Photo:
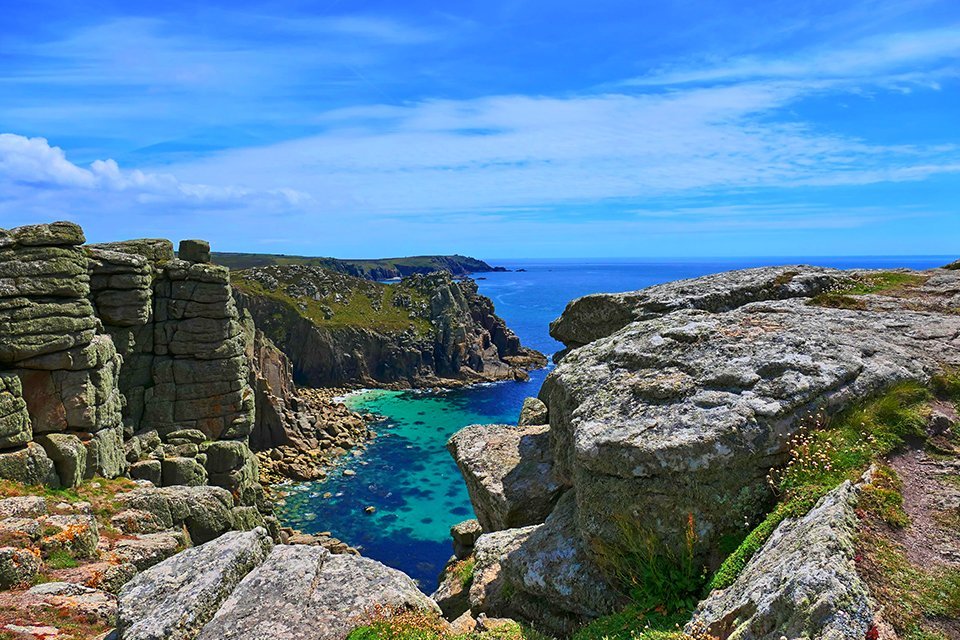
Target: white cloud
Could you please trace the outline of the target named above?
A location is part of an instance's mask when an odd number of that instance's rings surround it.
[[[44,138],[30,138],[4,132],[0,137],[0,186],[7,204],[14,202],[25,207],[39,199],[49,203],[52,192],[65,207],[99,197],[110,197],[113,204],[129,209],[148,204],[177,205],[187,207],[231,207],[255,204],[276,210],[301,205],[310,200],[308,195],[289,189],[256,190],[242,187],[184,183],[172,175],[122,169],[114,159],[96,160],[86,169],[70,162],[61,148],[52,146]]]

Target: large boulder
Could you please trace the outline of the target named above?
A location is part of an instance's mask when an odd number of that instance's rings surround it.
[[[341,640],[368,615],[402,609],[439,612],[437,605],[418,590],[412,579],[400,572],[369,559],[351,555],[333,555],[320,546],[277,546],[261,566],[246,576],[199,635],[199,640],[273,640],[277,638],[297,638],[316,640]]]
[[[18,448],[0,452],[0,479],[11,480],[25,484],[32,485],[46,484],[55,487],[59,487],[59,478],[54,467],[54,463],[47,455],[42,446],[34,442],[30,442],[26,445]]]
[[[709,636],[740,640],[778,640],[782,637],[829,638],[833,640],[861,640],[868,637],[874,622],[868,590],[856,572],[854,540],[859,526],[855,510],[859,490],[848,481],[825,496],[806,516],[781,523],[763,547],[756,553],[731,586],[713,593],[699,605],[686,630],[706,632]]]
[[[174,486],[161,488],[151,487],[140,488],[118,495],[117,500],[122,508],[143,511],[153,514],[164,529],[179,527],[186,527],[193,542],[199,544],[212,540],[232,527],[233,517],[231,511],[235,505],[234,499],[228,491],[219,487],[203,486]]]
[[[944,368],[960,365],[955,337],[960,331],[960,315],[908,309],[900,299],[878,299],[884,310],[828,308],[800,299],[753,303],[721,313],[684,309],[629,324],[612,335],[571,351],[547,379],[539,395],[548,406],[555,475],[576,490],[579,531],[590,548],[617,546],[622,533],[619,520],[630,517],[649,535],[679,550],[683,546],[687,524],[692,519],[698,540],[697,555],[704,558],[722,536],[745,534],[744,521],[756,522],[769,506],[768,469],[783,462],[791,440],[814,408],[833,413],[905,379],[923,382]],[[960,285],[960,273],[944,271],[935,287],[922,292],[917,304]]]
[[[548,411],[547,407],[539,398],[525,398],[518,421],[518,426],[543,425],[548,424]]]
[[[545,424],[521,427],[510,425],[474,425],[465,428],[450,438],[447,446],[457,463],[465,480],[477,518],[486,532],[541,523],[551,511],[563,488],[553,479],[549,429]]]
[[[263,562],[272,547],[272,541],[264,528],[248,532],[230,532],[211,542],[189,549],[162,562],[139,574],[123,587],[119,596],[118,632],[123,640],[193,640],[204,625],[212,619],[218,608],[248,573]]]
[[[518,548],[541,524],[527,527],[503,530],[481,535],[474,546],[474,574],[469,593],[469,599],[471,610],[474,614],[487,613],[498,615],[512,610],[511,589],[507,587],[501,564],[507,556]]]
[[[513,587],[514,593],[520,592],[528,597],[513,599],[515,608],[528,620],[552,623],[554,633],[568,633],[582,623],[623,607],[629,602],[623,593],[610,584],[587,550],[578,533],[576,501],[573,492],[568,492],[561,499],[544,524],[538,527],[501,561],[506,580]],[[555,603],[563,603],[558,611]]]
[[[84,478],[86,474],[87,450],[82,441],[76,435],[64,433],[51,433],[38,436],[35,441],[44,448],[49,458],[53,461],[62,486],[71,487],[78,485]]]

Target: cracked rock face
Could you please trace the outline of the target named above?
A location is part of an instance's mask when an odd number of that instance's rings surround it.
[[[250,532],[230,532],[202,546],[187,550],[139,574],[119,593],[119,631],[121,640],[205,640],[299,638],[306,640],[341,640],[375,610],[416,609],[439,613],[437,605],[420,591],[407,575],[369,559],[351,555],[334,555],[322,547],[301,545],[273,545],[265,530],[257,529]]]
[[[804,517],[785,521],[776,529],[767,542],[755,555],[730,587],[713,593],[699,605],[686,631],[704,630],[712,636],[731,639],[778,640],[782,637],[811,637],[838,640],[862,640],[874,623],[869,595],[856,570],[854,542],[858,523],[855,511],[859,489],[848,481],[828,494]]]
[[[960,364],[960,316],[899,308],[885,311],[833,309],[809,305],[805,298],[753,303],[720,313],[685,308],[631,324],[570,353],[546,381],[540,395],[549,407],[555,472],[559,480],[576,488],[580,531],[588,542],[616,543],[615,513],[641,514],[650,532],[667,541],[682,542],[683,521],[692,515],[703,548],[761,514],[765,505],[764,478],[769,468],[782,460],[790,436],[799,428],[806,413],[816,408],[839,409],[903,380],[925,380],[945,366]]]

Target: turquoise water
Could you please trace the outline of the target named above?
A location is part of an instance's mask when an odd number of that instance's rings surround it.
[[[346,401],[351,408],[384,416],[373,428],[378,434],[361,456],[348,456],[328,480],[294,485],[279,512],[284,523],[308,532],[326,531],[362,549],[364,554],[410,574],[429,592],[435,587],[438,574],[452,552],[448,528],[473,515],[463,482],[444,444],[459,428],[476,423],[515,423],[524,398],[536,395],[548,370],[534,371],[529,382],[508,382],[480,385],[466,389],[432,392],[370,390],[349,396]],[[737,268],[775,264],[810,263],[843,268],[934,267],[952,260],[947,257],[896,257],[892,258],[832,258],[669,261],[609,260],[586,261],[508,260],[490,262],[526,272],[483,274],[478,282],[482,293],[494,301],[497,311],[527,345],[549,354],[562,347],[548,336],[548,323],[560,314],[569,299],[601,291],[628,291],[663,282]],[[371,515],[364,511],[369,505],[376,509]]]

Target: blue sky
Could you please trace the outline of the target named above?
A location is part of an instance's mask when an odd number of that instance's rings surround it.
[[[739,1],[717,0],[379,2],[362,0],[313,2],[37,2],[5,3],[0,35],[0,227],[67,218],[82,223],[91,242],[145,236],[209,238],[216,249],[351,257],[457,252],[489,257],[956,254],[960,245],[960,6],[956,0]]]

